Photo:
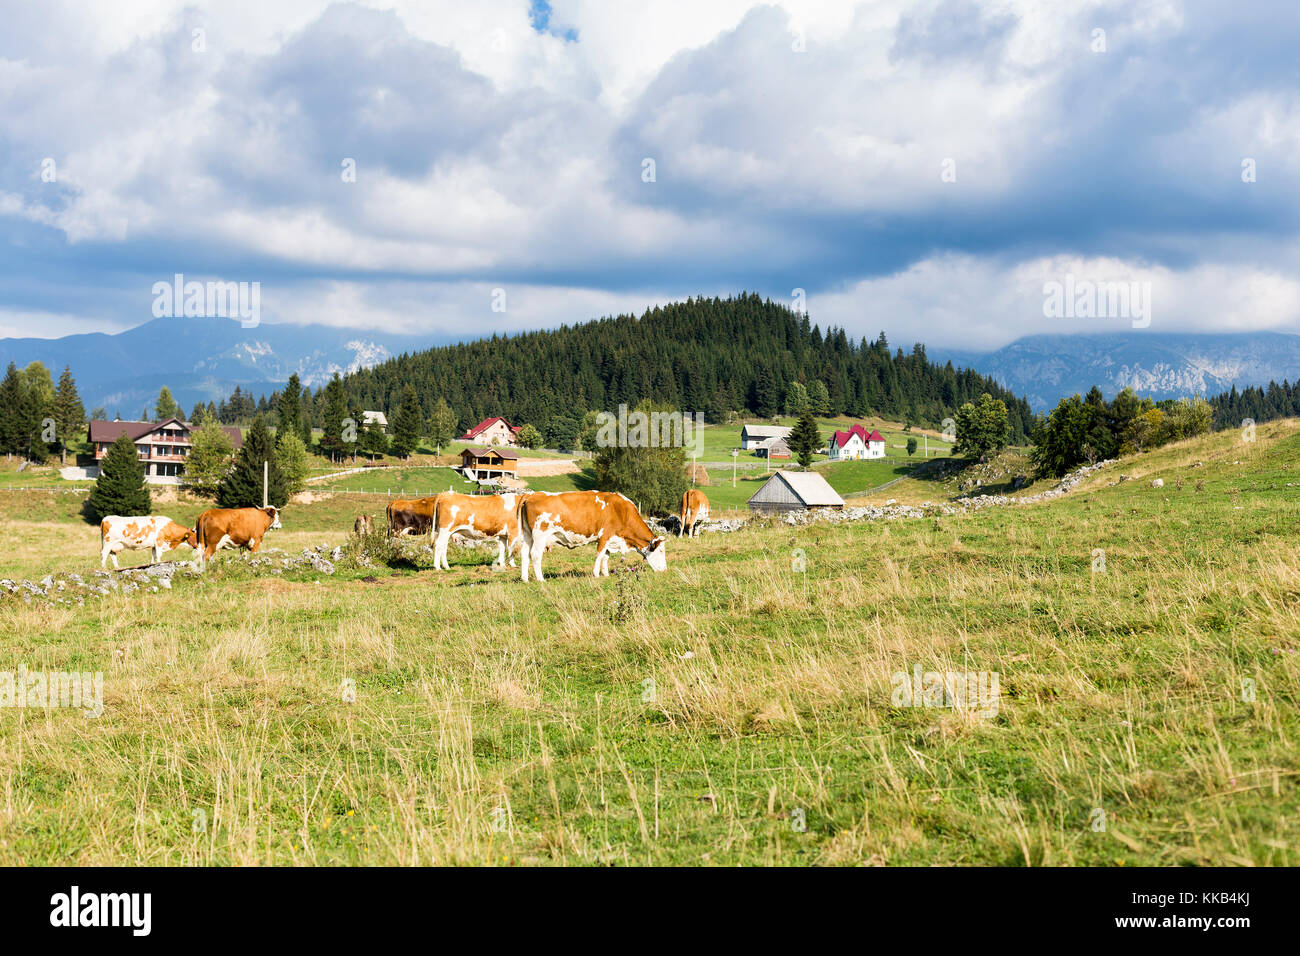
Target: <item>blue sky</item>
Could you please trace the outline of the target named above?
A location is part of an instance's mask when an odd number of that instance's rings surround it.
[[[129,328],[151,318],[152,283],[172,277],[261,282],[264,321],[316,322],[408,332],[488,333],[577,321],[691,295],[755,290],[784,301],[803,288],[813,321],[938,346],[991,349],[1033,332],[1124,331],[1127,320],[1045,318],[1043,283],[1061,279],[1150,282],[1153,331],[1300,330],[1300,56],[1300,4],[1192,2],[1060,3],[958,0],[889,3],[516,1],[359,3],[133,0],[105,3],[0,4],[0,336]]]

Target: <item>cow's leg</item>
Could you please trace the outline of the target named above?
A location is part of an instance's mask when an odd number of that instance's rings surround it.
[[[435,557],[435,569],[442,570],[450,570],[447,560],[447,554],[450,536],[450,529],[445,527],[437,531],[434,547]]]
[[[261,540],[257,538],[250,538],[249,545],[249,550],[252,552],[257,552],[260,546]]]
[[[507,539],[503,536],[497,536],[498,550],[498,556],[493,566],[498,566],[504,569],[506,567],[507,547]]]
[[[101,568],[106,568],[108,558],[111,553],[111,545],[106,542],[103,545],[101,549]]]
[[[155,546],[152,550],[152,562],[157,565],[161,560],[161,551],[159,547]]]
[[[546,533],[525,533],[525,544],[526,550],[522,563],[522,578],[526,583],[529,573],[529,566],[531,562],[534,577],[540,582],[544,580],[542,572],[542,559],[546,549],[547,537]]]
[[[599,540],[597,553],[593,572],[593,576],[599,578],[602,574],[602,567],[606,568],[604,573],[608,574],[607,565],[607,551],[610,540],[609,536],[602,534]]]
[[[602,570],[603,576],[609,576],[610,574],[609,565],[610,559],[608,550],[606,550],[603,557]]]

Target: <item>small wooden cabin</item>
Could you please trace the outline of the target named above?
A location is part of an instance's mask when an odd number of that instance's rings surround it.
[[[842,509],[845,503],[820,473],[812,471],[796,472],[780,471],[773,474],[747,502],[751,510],[764,513],[803,510]]]
[[[461,452],[463,474],[471,480],[480,481],[488,479],[498,479],[504,476],[517,477],[518,457],[515,452],[499,447],[469,447]]]

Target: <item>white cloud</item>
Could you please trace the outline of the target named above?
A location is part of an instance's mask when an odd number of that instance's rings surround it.
[[[520,289],[519,322],[575,321],[618,308],[640,312],[646,297],[809,288],[815,318],[870,334],[884,324],[892,338],[990,346],[1042,328],[1040,265],[1140,272],[1154,284],[1157,326],[1215,329],[1293,326],[1300,312],[1291,275],[1300,220],[1292,182],[1300,170],[1300,92],[1228,39],[1207,46],[1216,21],[1203,5],[1163,0],[1047,5],[1026,0],[919,0],[889,4],[668,0],[651,4],[554,0],[550,34],[530,27],[527,0],[371,0],[363,3],[146,0],[86,5],[56,0],[38,15],[17,11],[0,46],[0,240],[9,235],[13,271],[51,269],[44,288],[102,283],[108,293],[141,275],[215,274],[293,289],[329,316],[394,327],[411,324],[410,308],[444,322],[497,285]],[[24,301],[0,284],[0,307],[12,315],[86,316],[76,305]],[[1240,159],[1257,159],[1259,182],[1240,183]],[[58,183],[40,182],[42,158],[58,160]],[[1108,30],[1105,54],[1088,49],[1094,26]],[[358,182],[342,183],[339,162],[356,158]],[[641,182],[643,156],[657,160],[657,182]],[[1231,23],[1254,41],[1269,28]],[[204,52],[190,48],[194,28],[206,30]],[[956,161],[956,183],[941,178],[944,159]],[[51,239],[38,253],[27,241],[32,234]]]

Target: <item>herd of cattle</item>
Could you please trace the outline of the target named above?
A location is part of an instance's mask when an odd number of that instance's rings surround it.
[[[656,572],[666,570],[665,537],[655,535],[630,499],[619,493],[596,491],[568,492],[523,492],[494,495],[466,495],[450,491],[421,499],[395,499],[387,507],[388,532],[392,535],[429,534],[437,569],[450,570],[447,554],[451,536],[498,541],[498,566],[515,565],[514,553],[522,555],[522,581],[529,581],[530,567],[538,582],[542,580],[542,559],[549,546],[571,548],[597,543],[594,576],[609,575],[609,553],[623,554],[636,550]],[[101,522],[101,566],[106,567],[109,556],[118,568],[117,554],[125,550],[151,550],[155,564],[166,553],[185,545],[196,551],[200,568],[219,550],[227,546],[257,551],[268,530],[281,528],[277,508],[206,509],[190,529],[163,516],[105,517]],[[697,536],[702,523],[708,519],[708,500],[702,492],[693,489],[683,493],[677,535]],[[358,516],[353,529],[358,534],[371,533],[373,516]]]

